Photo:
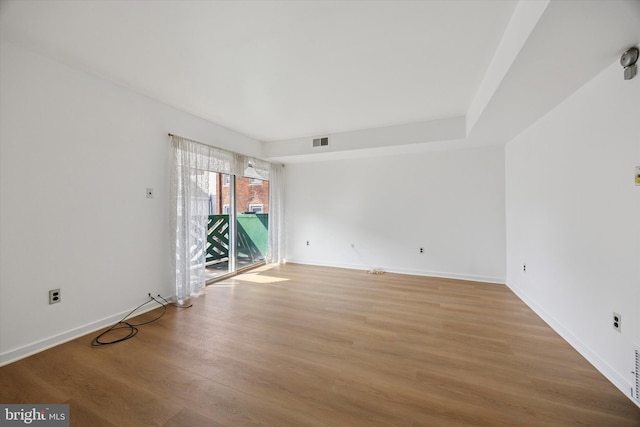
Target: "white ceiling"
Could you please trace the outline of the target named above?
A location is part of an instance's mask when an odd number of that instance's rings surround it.
[[[105,77],[144,94],[260,140],[268,141],[464,115],[514,9],[515,2],[497,0],[441,1],[97,1],[19,1],[2,5],[2,36]]]
[[[500,139],[495,132],[505,113],[511,115],[503,136],[512,135],[606,67],[628,46],[640,43],[640,0],[552,1],[547,8],[547,1],[468,0],[382,1],[202,1],[10,0],[0,3],[0,37],[102,77],[160,101],[262,141],[272,142],[275,157],[298,153],[280,142],[321,135],[342,135],[373,128],[413,126],[417,133],[431,123],[461,123],[460,130],[424,136],[424,142],[464,138],[474,124],[482,138]],[[380,141],[373,148],[421,142],[419,136],[390,142]],[[546,87],[553,95],[539,94]],[[562,65],[563,57],[572,63]],[[472,108],[473,123],[468,119]]]

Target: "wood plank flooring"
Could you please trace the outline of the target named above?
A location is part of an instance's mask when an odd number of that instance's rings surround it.
[[[100,348],[89,347],[94,333],[0,368],[0,403],[69,403],[72,426],[534,426],[640,426],[640,409],[622,394],[503,285],[391,274],[371,275],[359,271],[289,264],[243,275],[214,284],[188,310],[171,307],[161,320],[143,327],[132,340]],[[138,317],[139,321],[154,317],[154,311]]]

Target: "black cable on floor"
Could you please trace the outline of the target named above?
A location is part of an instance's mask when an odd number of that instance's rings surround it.
[[[149,300],[141,304],[130,312],[119,321],[108,329],[101,333],[93,339],[91,345],[95,347],[113,344],[127,340],[135,336],[138,332],[138,327],[152,323],[158,320],[165,315],[167,310],[166,305],[173,305],[179,308],[187,308],[192,307],[192,305],[186,306],[180,306],[174,303],[169,302],[159,294],[157,295],[167,304],[164,304],[149,294]],[[164,308],[160,315],[148,321],[136,324],[125,321],[128,318],[139,309],[154,301]],[[125,336],[109,341],[103,341],[102,338],[106,335],[115,331],[121,330],[123,329],[128,329],[129,333]]]

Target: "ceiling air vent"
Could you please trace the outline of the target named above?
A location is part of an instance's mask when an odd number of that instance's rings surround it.
[[[328,146],[328,137],[323,137],[321,138],[314,138],[313,141],[313,147],[326,146]]]

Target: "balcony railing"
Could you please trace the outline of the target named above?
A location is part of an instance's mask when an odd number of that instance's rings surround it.
[[[237,257],[239,263],[250,264],[262,261],[266,258],[267,246],[268,214],[237,214]],[[229,259],[229,215],[210,215],[208,223],[207,240],[207,250],[206,261],[208,265],[228,261]]]

